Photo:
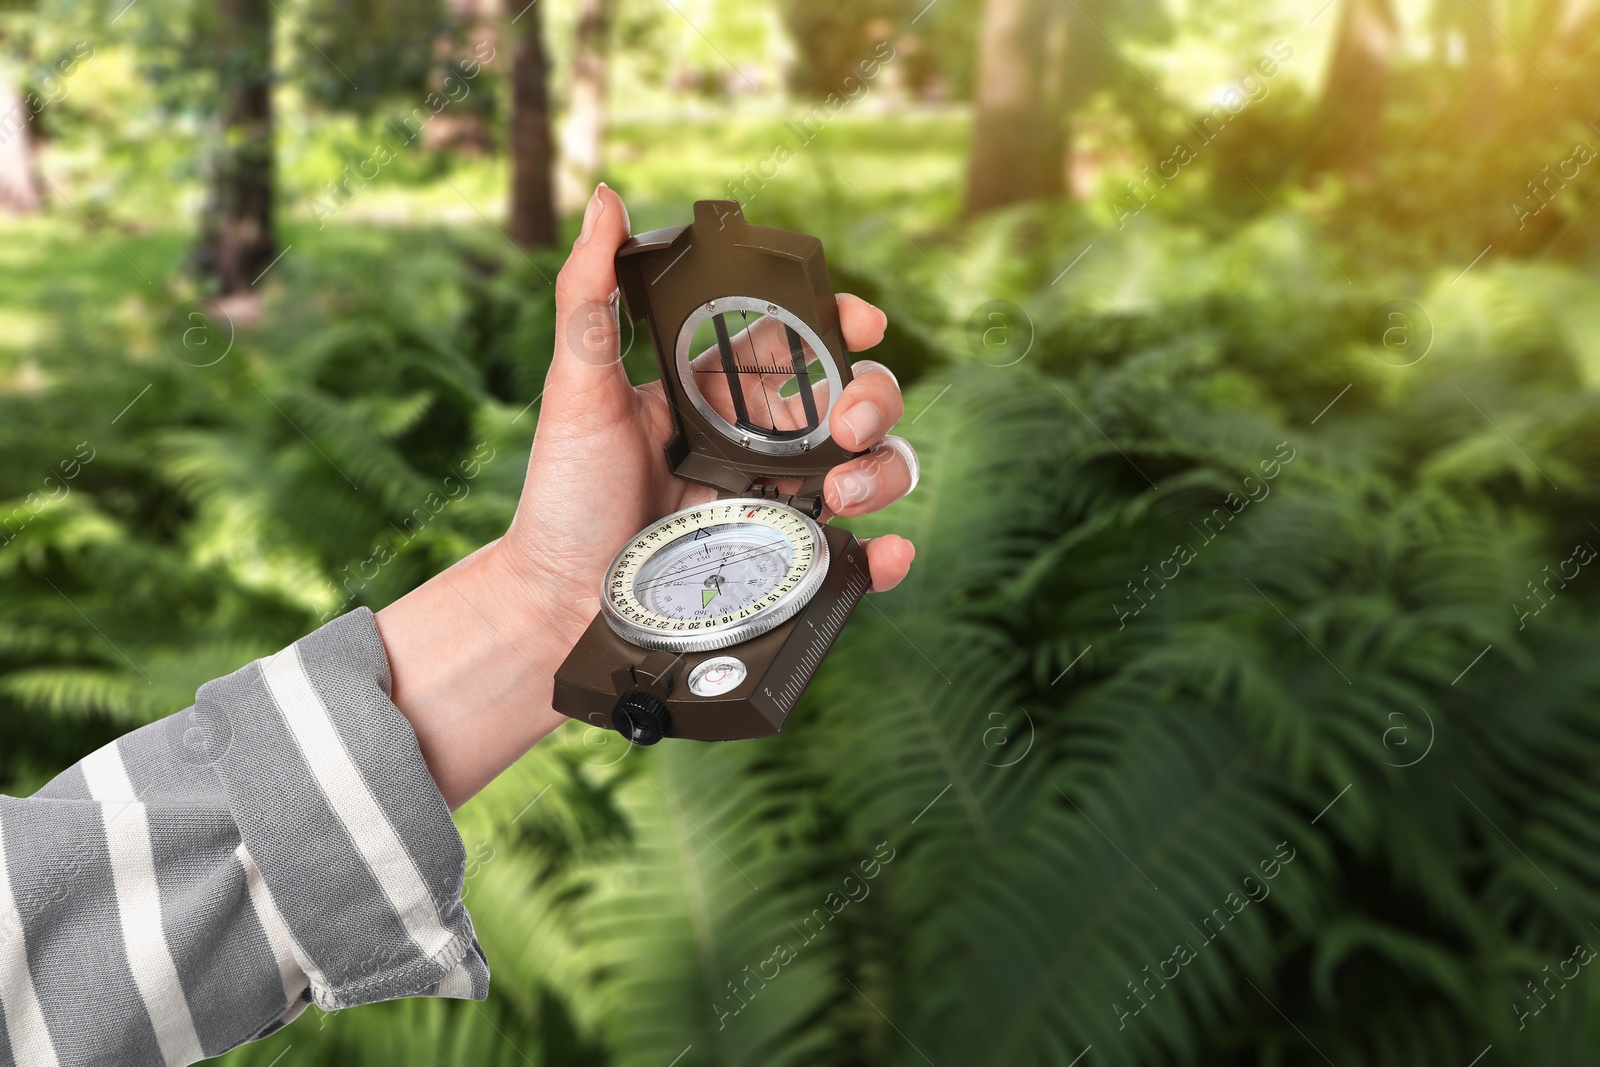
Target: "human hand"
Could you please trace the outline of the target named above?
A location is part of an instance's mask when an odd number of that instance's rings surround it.
[[[617,550],[652,521],[673,511],[714,499],[715,490],[671,475],[663,450],[676,428],[662,384],[630,385],[621,363],[615,255],[630,234],[626,208],[616,192],[601,185],[586,208],[583,229],[556,283],[556,350],[547,379],[523,497],[511,529],[497,548],[545,605],[556,610],[573,641],[595,615],[604,572]],[[846,449],[875,450],[833,468],[824,486],[825,518],[874,512],[903,497],[914,486],[916,458],[909,445],[886,434],[904,411],[900,390],[892,374],[878,362],[861,361],[830,415],[829,432]],[[880,310],[852,295],[838,296],[841,330],[850,351],[869,349],[882,339],[887,318]],[[910,541],[891,535],[872,539],[865,545],[876,591],[890,589],[905,576],[915,553]],[[774,389],[763,401],[778,407],[779,424],[799,398],[779,398]],[[717,359],[714,349],[701,358]]]
[[[391,665],[392,699],[411,723],[431,772],[451,808],[458,807],[566,719],[550,706],[555,670],[597,613],[603,573],[620,546],[652,521],[682,507],[714,499],[713,489],[673,477],[663,452],[676,427],[660,383],[633,387],[621,366],[615,254],[629,236],[627,212],[617,193],[601,185],[587,206],[582,230],[556,284],[557,337],[522,497],[508,534],[378,613],[378,625]],[[886,435],[904,411],[894,375],[879,364],[862,360],[829,416],[829,432],[849,451],[874,450],[834,467],[824,483],[825,519],[873,512],[903,497],[916,482],[916,458],[908,443]],[[906,539],[888,534],[865,543],[875,591],[888,590],[905,577],[915,552]],[[841,331],[851,352],[870,348],[882,339],[887,316],[855,296],[838,296]],[[775,409],[794,400],[768,396]]]

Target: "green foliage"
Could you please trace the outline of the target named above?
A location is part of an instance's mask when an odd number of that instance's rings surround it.
[[[830,93],[843,93],[861,78],[855,66],[872,55],[873,46],[881,40],[887,27],[917,12],[903,0],[873,0],[869,3],[810,3],[792,0],[783,5],[784,24],[803,55],[803,61],[795,65],[792,77],[799,92],[820,98]]]
[[[1558,290],[1538,271],[1487,271],[1463,298],[1447,283],[1425,300],[1447,324],[1430,359],[1403,370],[1372,360],[1348,299],[1291,302],[1282,282],[1218,291],[1225,263],[1250,260],[1255,277],[1294,279],[1299,256],[1248,231],[1198,264],[1181,233],[1083,265],[1065,298],[1004,221],[970,235],[972,256],[999,242],[987,288],[1039,311],[1038,350],[1009,368],[965,356],[959,308],[881,281],[885,304],[918,307],[934,362],[908,398],[925,481],[908,501],[858,527],[907,533],[921,550],[908,583],[863,608],[787,732],[768,743],[624,751],[614,738],[569,725],[461,813],[472,907],[497,978],[490,1005],[399,1004],[307,1020],[233,1060],[264,1065],[291,1043],[306,1062],[660,1063],[917,1063],[1064,1064],[1091,1044],[1100,1063],[1304,1060],[1307,1040],[1337,1061],[1464,1063],[1490,1042],[1554,1051],[1583,1031],[1596,994],[1577,981],[1519,1032],[1514,1005],[1537,1006],[1524,984],[1566,958],[1598,906],[1594,635],[1587,569],[1536,616],[1529,588],[1593,533],[1594,366]],[[289,641],[346,601],[381,604],[497,533],[513,504],[532,420],[512,421],[536,391],[551,339],[542,282],[491,245],[432,235],[395,260],[377,234],[346,228],[285,269],[268,326],[204,369],[172,360],[158,315],[93,315],[76,303],[52,318],[43,391],[1,400],[7,514],[86,440],[95,457],[0,553],[0,704],[8,789],[27,790],[92,743],[184,705],[196,684]],[[464,497],[419,524],[417,510],[485,441],[496,451]],[[1165,299],[1118,299],[1159,260],[1173,264]],[[352,578],[381,542],[396,555],[373,578]],[[1475,329],[1467,309],[1497,309]]]
[[[433,53],[437,41],[452,29],[439,0],[385,0],[339,0],[333,3],[310,5],[302,14],[303,36],[297,37],[296,72],[308,95],[325,107],[366,111],[387,97],[400,96],[420,99],[428,90],[428,77],[433,71]]]
[[[1557,108],[1492,112],[1499,142],[1474,136],[1464,103],[1436,122],[1432,105],[1468,86],[1465,70],[1424,64],[1400,70],[1387,143],[1371,180],[1299,188],[1292,165],[1311,99],[1287,80],[1125,230],[1106,225],[1097,203],[1030,207],[957,227],[965,120],[937,110],[883,119],[853,109],[746,196],[753,219],[821,234],[837,287],[866,295],[892,316],[881,357],[909,388],[905,428],[925,464],[917,493],[855,529],[909,535],[920,551],[908,582],[862,607],[784,734],[764,743],[624,749],[616,736],[568,724],[457,815],[469,856],[468,901],[496,978],[489,1004],[401,1003],[306,1019],[227,1062],[565,1065],[1374,1063],[1460,1067],[1492,1044],[1503,1062],[1582,1063],[1593,1056],[1600,991],[1592,976],[1550,980],[1600,919],[1596,576],[1573,546],[1599,543],[1600,330],[1579,187],[1540,218],[1543,240],[1503,245],[1484,215],[1571,139]],[[366,223],[396,204],[466,219],[501,194],[499,162],[403,155],[323,229],[295,209],[262,321],[210,367],[174,339],[167,279],[186,240],[173,227],[139,228],[141,167],[187,182],[187,134],[148,148],[116,129],[65,182],[104,181],[85,217],[120,224],[98,235],[69,212],[6,230],[0,272],[0,788],[24,794],[106,739],[188,704],[196,687],[359,603],[379,607],[502,531],[516,500],[553,337],[546,256],[527,264],[492,232]],[[623,117],[606,176],[628,196],[635,230],[681,221],[686,202],[743,180],[783,137],[782,114],[679,124]],[[1084,3],[1112,39],[1077,30],[1097,115],[1116,113],[1141,161],[1187,114],[1139,76],[1152,43],[1194,33],[1198,15]],[[719,86],[767,42],[764,7],[704,22],[623,4],[617,38]],[[297,205],[367,151],[375,117],[302,120],[283,152],[288,200]],[[926,49],[900,57],[914,86],[939,73],[960,96],[972,70],[936,57],[971,47],[975,6],[946,0],[917,24]],[[1374,309],[1402,295],[1422,305],[1433,347],[1411,367],[1369,343]],[[990,299],[1016,304],[1026,357],[997,360],[973,339],[972,313]],[[206,16],[183,6],[170,33],[139,7],[128,16],[147,63]],[[64,100],[53,130],[70,139],[112,114],[91,92]],[[82,76],[129,86],[127,57],[109,49]],[[785,7],[816,24],[870,22],[866,12]],[[135,99],[140,115],[185,114],[175,93]],[[654,373],[641,337],[626,361],[635,381]],[[1228,46],[1248,56],[1261,17]],[[1497,253],[1460,274],[1491,238]]]
[[[530,428],[512,421],[532,394],[492,395],[485,377],[532,380],[462,353],[457,334],[494,287],[520,284],[509,277],[487,282],[459,270],[457,252],[411,257],[380,286],[372,251],[354,241],[282,267],[297,295],[272,311],[273,328],[255,336],[220,324],[204,349],[183,347],[185,319],[173,326],[163,307],[138,304],[109,313],[68,298],[35,354],[50,372],[43,396],[12,392],[0,397],[0,448],[8,458],[0,491],[0,524],[6,524],[0,570],[9,592],[0,608],[0,683],[12,707],[47,709],[123,729],[190,703],[196,685],[296,636],[320,617],[363,603],[380,605],[501,531],[520,483]],[[341,278],[338,297],[319,309],[310,298]],[[530,308],[532,337],[547,351],[550,334]],[[2,773],[17,786],[11,751]]]

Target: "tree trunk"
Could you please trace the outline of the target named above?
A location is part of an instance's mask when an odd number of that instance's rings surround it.
[[[0,212],[15,214],[30,214],[38,211],[40,200],[30,132],[34,111],[19,91],[9,64],[0,58]]]
[[[1390,0],[1347,0],[1317,114],[1306,164],[1309,175],[1329,170],[1361,179],[1368,177],[1381,140],[1381,127],[1392,61],[1398,45],[1398,22]]]
[[[562,178],[561,199],[564,207],[573,208],[584,204],[600,174],[607,123],[607,67],[613,0],[580,0],[577,15],[568,106],[562,141]]]
[[[535,0],[520,16],[512,28],[515,41],[512,76],[510,238],[524,248],[551,246],[556,242],[556,222],[553,181],[553,149],[547,85],[549,64],[543,37],[543,5]]]
[[[201,272],[218,296],[249,290],[278,254],[274,225],[276,184],[272,95],[272,39],[271,0],[217,0],[217,41],[220,137],[197,257]]]
[[[970,217],[1015,203],[1060,196],[1064,189],[1064,161],[1068,131],[1050,55],[1061,52],[1059,37],[1065,25],[1050,15],[1055,6],[1047,0],[986,0],[981,31],[965,212]]]

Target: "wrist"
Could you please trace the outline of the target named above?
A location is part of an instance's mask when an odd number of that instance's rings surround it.
[[[412,726],[431,772],[450,807],[459,807],[565,719],[550,707],[554,672],[577,638],[581,609],[565,601],[561,587],[528,567],[501,543],[495,541],[377,613],[378,628],[390,660],[393,701]]]
[[[484,598],[506,622],[508,633],[516,633],[554,650],[558,665],[593,619],[598,607],[598,596],[591,583],[575,580],[571,575],[580,568],[569,566],[550,552],[535,551],[528,542],[538,543],[538,538],[523,538],[514,527],[510,534],[486,546],[473,558],[480,572],[475,578]]]

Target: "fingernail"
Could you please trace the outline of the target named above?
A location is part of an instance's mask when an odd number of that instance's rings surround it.
[[[875,473],[869,466],[861,466],[831,481],[828,489],[829,505],[836,513],[842,513],[852,506],[864,503],[871,499],[876,492],[878,481]]]
[[[580,235],[575,243],[575,247],[582,247],[589,241],[594,227],[606,209],[606,205],[600,194],[600,189],[606,187],[603,182],[597,186],[586,207],[583,223]]]
[[[883,426],[883,415],[877,405],[870,401],[862,401],[848,409],[842,416],[842,420],[854,436],[854,447],[859,449],[863,447],[879,433]]]

